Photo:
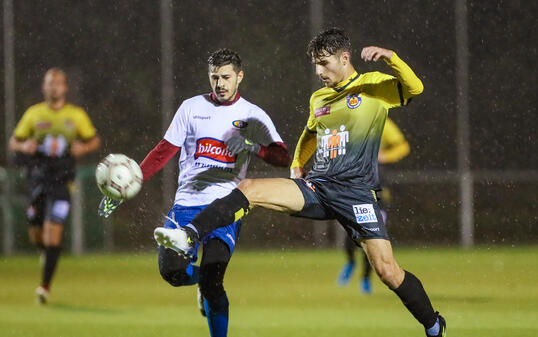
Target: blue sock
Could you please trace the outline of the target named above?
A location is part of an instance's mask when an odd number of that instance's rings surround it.
[[[199,280],[200,268],[201,267],[191,264],[189,264],[186,269],[186,273],[187,277],[185,279],[182,285],[192,285],[197,284]]]
[[[427,329],[427,334],[430,336],[437,336],[439,334],[440,328],[439,320],[438,317],[435,323],[431,328]]]
[[[227,337],[228,322],[229,304],[226,294],[224,295],[210,304],[208,300],[204,298],[204,306],[208,323],[210,333],[211,337]]]

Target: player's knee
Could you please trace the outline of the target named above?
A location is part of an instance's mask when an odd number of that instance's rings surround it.
[[[159,264],[159,271],[162,278],[171,285],[175,287],[181,286],[186,284],[188,277],[185,270],[181,270],[173,269],[169,268],[167,265],[163,264]]]
[[[162,278],[171,285],[175,287],[181,286],[187,284],[189,280],[189,276],[186,271],[187,269],[188,263],[183,261],[175,252],[165,248],[161,246],[159,250],[159,254],[158,261],[159,271]]]
[[[238,188],[247,198],[248,199],[250,199],[249,196],[253,191],[255,184],[255,183],[254,179],[244,179],[239,183]]]
[[[397,264],[389,263],[383,263],[375,267],[376,271],[380,278],[382,282],[392,289],[396,289],[401,282],[401,276],[402,272],[400,268],[399,268]]]

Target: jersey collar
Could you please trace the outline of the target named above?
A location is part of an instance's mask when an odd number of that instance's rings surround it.
[[[349,78],[341,82],[335,87],[332,89],[335,90],[336,92],[340,92],[343,90],[353,82],[359,77],[359,74],[355,71]]]
[[[239,92],[236,92],[234,99],[225,102],[221,102],[217,99],[216,95],[212,92],[210,95],[211,100],[216,104],[218,105],[227,106],[232,105],[240,99],[240,97]]]

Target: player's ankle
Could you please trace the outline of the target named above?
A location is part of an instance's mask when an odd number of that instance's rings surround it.
[[[429,328],[426,329],[426,332],[428,336],[438,336],[440,331],[440,324],[438,316],[433,326]]]
[[[199,234],[197,229],[194,225],[189,223],[189,224],[182,228],[188,233],[189,236],[197,241],[200,241]]]

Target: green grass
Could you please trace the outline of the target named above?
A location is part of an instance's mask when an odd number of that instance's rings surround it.
[[[209,336],[206,323],[196,308],[196,289],[192,287],[172,288],[159,277],[155,254],[139,255],[122,254],[118,255],[93,255],[81,257],[67,257],[62,260],[55,280],[51,303],[43,308],[34,303],[33,292],[39,281],[38,260],[37,256],[0,257],[0,336],[110,337],[133,336]],[[231,304],[230,336],[320,336],[334,337],[357,336],[423,336],[423,329],[406,310],[395,295],[376,280],[372,297],[358,293],[358,275],[347,288],[337,288],[335,280],[344,259],[341,251],[287,251],[251,252],[239,250],[231,261],[225,283]],[[453,249],[399,249],[395,252],[400,264],[420,277],[436,308],[448,319],[448,336],[503,336],[538,336],[538,247],[508,248],[510,247],[464,251]]]

